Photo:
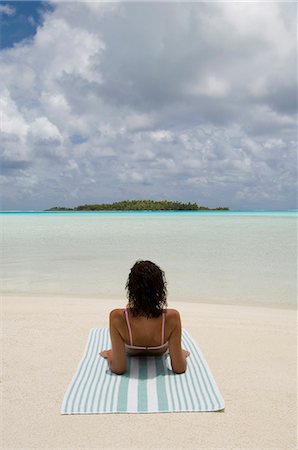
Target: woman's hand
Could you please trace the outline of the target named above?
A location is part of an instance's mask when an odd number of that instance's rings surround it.
[[[99,355],[103,357],[104,358],[111,359],[112,354],[112,350],[110,349],[108,350],[104,350],[99,353]]]
[[[182,351],[185,357],[187,358],[190,354],[190,352],[188,350],[182,349]]]

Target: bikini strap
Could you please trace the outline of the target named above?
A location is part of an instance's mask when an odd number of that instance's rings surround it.
[[[164,333],[165,329],[164,331],[165,325],[165,317],[166,311],[164,311],[162,315],[162,341],[161,345],[165,344],[164,343]]]
[[[126,320],[129,333],[130,341],[130,345],[133,345],[132,337],[132,333],[130,323],[128,317],[128,312],[126,308],[124,312],[125,314]]]

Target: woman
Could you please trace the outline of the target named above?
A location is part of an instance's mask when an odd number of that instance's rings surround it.
[[[187,365],[186,358],[190,353],[181,347],[181,324],[179,312],[173,309],[164,309],[167,305],[167,292],[164,272],[156,265],[150,261],[144,261],[140,260],[135,263],[131,270],[127,281],[126,288],[129,302],[126,309],[121,308],[112,310],[110,314],[110,334],[112,349],[100,352],[101,357],[107,358],[111,371],[117,374],[123,374],[126,370],[126,353],[132,356],[160,356],[169,351],[172,369],[176,373],[184,373]]]

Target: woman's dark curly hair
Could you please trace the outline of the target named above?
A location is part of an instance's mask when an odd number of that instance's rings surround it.
[[[161,315],[164,307],[167,307],[167,294],[166,281],[164,271],[160,269],[157,265],[149,261],[138,260],[131,269],[126,285],[127,295],[129,302],[128,306],[131,310],[133,316],[157,317]]]

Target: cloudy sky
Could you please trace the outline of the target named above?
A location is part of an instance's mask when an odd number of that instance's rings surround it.
[[[85,203],[95,203],[144,198],[192,201],[212,207],[227,206],[233,209],[296,209],[296,185],[297,175],[296,142],[297,78],[296,3],[238,2],[157,3],[11,2],[0,1],[2,31],[0,59],[1,109],[1,176],[2,210],[36,210],[56,206],[73,206]]]

